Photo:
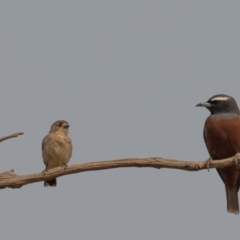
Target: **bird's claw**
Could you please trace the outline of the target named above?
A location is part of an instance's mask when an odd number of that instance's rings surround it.
[[[238,153],[233,157],[232,161],[235,162],[236,166],[237,167],[240,161],[240,153]]]
[[[41,172],[43,176],[44,175],[45,175],[48,170],[47,168]]]
[[[210,158],[206,160],[205,163],[207,166],[208,172],[210,172],[209,168],[212,161],[212,158]]]
[[[68,166],[69,165],[65,164],[63,166],[62,164],[62,169],[65,170],[66,170]]]

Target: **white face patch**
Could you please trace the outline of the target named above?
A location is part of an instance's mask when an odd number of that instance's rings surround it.
[[[218,96],[220,97],[215,97],[209,100],[212,101],[226,101],[230,98],[226,96]]]

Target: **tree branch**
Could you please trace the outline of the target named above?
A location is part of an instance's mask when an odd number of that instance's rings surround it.
[[[127,167],[147,167],[160,169],[161,168],[180,169],[178,170],[196,171],[211,168],[224,168],[235,165],[239,170],[240,166],[240,154],[236,154],[236,155],[230,158],[225,159],[221,160],[215,160],[210,162],[210,166],[208,166],[209,162],[207,161],[201,161],[197,162],[189,161],[182,161],[170,159],[164,159],[159,157],[147,158],[133,158],[116,160],[95,162],[91,162],[79,164],[72,165],[64,169],[60,167],[48,170],[44,176],[42,173],[38,173],[26,175],[20,175],[22,176],[15,175],[13,170],[6,172],[0,173],[0,188],[7,188],[5,187],[14,188],[19,188],[24,185],[37,182],[48,180],[62,176],[72,174],[89,171],[109,169]]]
[[[0,142],[4,141],[11,138],[18,137],[20,135],[25,134],[22,132],[17,132],[19,133],[14,133],[0,138]]]

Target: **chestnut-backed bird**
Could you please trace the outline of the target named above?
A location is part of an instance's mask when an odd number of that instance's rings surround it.
[[[240,112],[237,104],[234,98],[230,96],[223,94],[213,95],[207,102],[197,104],[196,106],[201,107],[205,107],[210,111],[211,115],[206,119],[203,133],[205,142],[209,153],[212,160],[219,160],[231,157],[235,155],[240,152]],[[217,169],[218,172],[225,185],[227,202],[227,211],[235,214],[239,214],[238,192],[240,184],[240,176],[239,171],[236,166],[232,166],[227,168],[221,169]]]

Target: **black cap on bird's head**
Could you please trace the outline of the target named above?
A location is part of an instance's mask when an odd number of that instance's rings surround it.
[[[197,104],[196,107],[206,107],[211,113],[212,114],[227,113],[231,113],[240,114],[240,112],[237,104],[234,98],[230,96],[223,94],[213,95],[207,102]]]

